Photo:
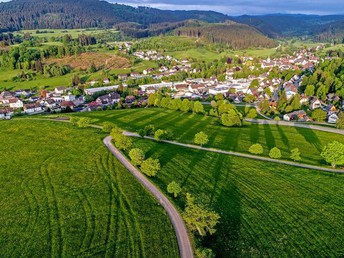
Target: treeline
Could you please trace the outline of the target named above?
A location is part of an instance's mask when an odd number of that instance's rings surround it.
[[[67,29],[96,27],[103,28],[109,28],[116,24],[127,22],[132,22],[147,26],[157,23],[172,22],[178,22],[190,19],[196,19],[205,20],[211,22],[222,22],[230,18],[223,14],[207,11],[169,11],[143,7],[136,8],[129,6],[117,4],[112,4],[105,1],[93,0],[75,0],[71,2],[70,0],[34,0],[17,0],[0,4],[0,23],[1,25],[0,32],[15,31],[25,29]]]
[[[138,41],[133,47],[134,50],[155,50],[161,52],[179,51],[186,50],[200,46],[203,46],[203,44],[199,44],[194,41],[194,40],[187,38],[181,38],[173,36],[163,36],[159,37],[154,37]]]
[[[344,59],[340,58],[331,60],[327,60],[319,64],[316,70],[312,73],[306,74],[303,79],[300,89],[308,96],[315,96],[324,101],[327,99],[327,94],[333,93],[343,99],[344,97],[344,86],[343,88],[344,80]]]
[[[208,24],[203,26],[185,27],[179,28],[175,30],[175,35],[180,36],[184,36],[196,38],[201,39],[208,43],[217,44],[223,44],[233,49],[260,48],[258,47],[267,48],[275,47],[276,43],[259,32],[255,29],[246,25],[240,24]]]
[[[12,47],[7,51],[3,51],[2,54],[1,67],[12,69],[20,69],[40,71],[44,69],[43,65],[43,61],[48,58],[61,58],[67,56],[78,55],[86,51],[85,48],[79,45],[75,46],[65,45],[67,46],[48,46],[42,49],[34,48],[28,48],[22,45],[18,47]]]

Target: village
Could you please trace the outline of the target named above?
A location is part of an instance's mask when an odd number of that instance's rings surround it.
[[[99,88],[99,81],[91,80],[83,89],[83,93],[73,94],[78,86],[71,87],[63,86],[57,87],[53,90],[17,90],[13,91],[5,90],[0,93],[0,119],[9,119],[16,115],[32,115],[46,113],[73,112],[82,112],[118,108],[146,107],[149,95],[158,92],[163,92],[174,98],[186,98],[192,100],[199,100],[205,103],[209,102],[220,93],[226,99],[235,104],[255,103],[259,112],[259,103],[268,101],[270,110],[276,108],[279,100],[280,92],[284,92],[287,99],[291,99],[298,93],[303,78],[296,73],[288,80],[281,78],[271,78],[270,71],[276,68],[280,71],[294,71],[299,70],[312,72],[314,68],[321,60],[314,53],[323,47],[319,46],[314,49],[302,49],[296,52],[292,56],[288,55],[283,57],[273,59],[269,58],[260,60],[258,68],[265,72],[258,75],[250,75],[246,78],[238,78],[237,74],[245,67],[253,71],[257,70],[257,65],[252,65],[253,57],[241,57],[240,65],[233,65],[224,72],[225,80],[219,81],[215,75],[208,78],[191,78],[181,81],[161,80],[185,71],[190,74],[198,72],[188,60],[178,60],[170,56],[164,56],[156,51],[139,51],[132,54],[139,58],[145,60],[164,60],[174,64],[169,67],[164,65],[156,69],[145,69],[142,73],[134,72],[126,74],[119,74],[118,79],[122,82],[112,86],[110,79],[104,77]],[[300,94],[300,104],[308,110],[321,109],[327,113],[326,122],[335,124],[341,108],[335,107],[332,103],[340,101],[339,97],[329,93],[325,101],[321,101],[317,97]],[[281,120],[290,121],[311,122],[312,120],[304,108],[280,115]],[[147,77],[153,78],[156,83],[139,85],[130,89],[126,83],[129,79],[134,80]]]

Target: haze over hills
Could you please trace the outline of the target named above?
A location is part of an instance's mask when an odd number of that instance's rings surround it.
[[[317,15],[287,14],[271,14],[256,16],[245,15],[237,17],[232,17],[235,21],[249,25],[254,27],[269,37],[278,38],[284,37],[305,36],[310,36],[317,40],[329,40],[341,38],[343,41],[344,15],[331,15],[321,16]]]

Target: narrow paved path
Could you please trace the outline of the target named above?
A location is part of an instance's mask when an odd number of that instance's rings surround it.
[[[344,174],[344,170],[335,169],[323,167],[316,166],[312,165],[302,164],[290,161],[283,160],[273,159],[266,157],[259,156],[248,154],[230,151],[226,151],[218,149],[212,148],[208,148],[195,145],[179,143],[174,141],[162,140],[161,142],[180,146],[188,148],[207,151],[217,153],[233,156],[248,158],[256,160],[265,161],[292,166],[297,167],[315,170],[327,172],[331,172]],[[137,137],[141,138],[141,136],[136,133],[129,132],[125,131],[124,133],[126,136],[133,137]],[[145,139],[156,141],[156,139],[155,138],[146,136]]]
[[[172,204],[157,187],[156,187],[132,165],[122,153],[112,145],[111,140],[112,140],[111,136],[107,136],[103,141],[106,146],[115,157],[134,175],[147,190],[151,192],[164,208],[169,216],[175,231],[177,237],[180,253],[181,258],[193,258],[193,251],[191,243],[188,234],[186,226],[182,218],[176,209]]]
[[[296,127],[309,129],[321,131],[338,134],[344,135],[344,130],[338,129],[336,128],[323,126],[308,124],[294,122],[278,121],[272,120],[254,119],[250,119],[246,118],[245,121],[248,122],[260,124],[279,125],[292,127]]]

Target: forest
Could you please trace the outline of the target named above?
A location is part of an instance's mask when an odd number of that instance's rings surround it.
[[[207,24],[198,26],[188,27],[182,27],[175,30],[175,34],[178,36],[184,36],[196,38],[201,39],[208,43],[217,44],[223,44],[235,50],[239,49],[256,48],[262,47],[263,48],[270,48],[276,46],[276,42],[268,38],[255,29],[249,26],[232,22],[231,23],[217,24]]]
[[[146,29],[152,24],[171,22],[178,22],[190,19],[198,19],[213,22],[222,22],[230,18],[226,15],[209,11],[166,11],[152,8],[142,7],[136,8],[119,4],[111,4],[105,1],[93,0],[75,0],[72,5],[69,0],[13,0],[12,2],[0,3],[0,23],[1,25],[0,32],[12,31],[16,31],[24,29],[62,29],[85,28],[95,27],[108,28],[120,23],[133,22],[145,26]]]

